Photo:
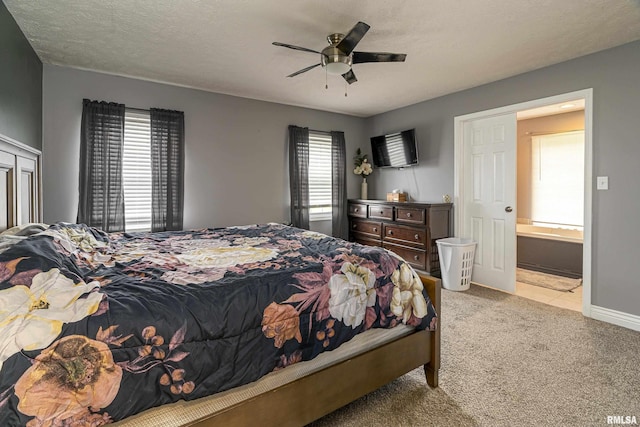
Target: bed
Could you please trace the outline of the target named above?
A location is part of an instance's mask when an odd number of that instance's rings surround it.
[[[84,225],[59,224],[4,249],[0,256],[0,425],[101,425],[121,420],[121,425],[156,425],[163,420],[179,425],[305,425],[423,364],[429,385],[437,386],[439,359],[439,332],[437,327],[439,304],[439,280],[425,276],[420,278],[403,260],[387,250],[350,243],[316,233],[276,224],[165,233],[109,234]],[[391,335],[373,346],[376,333],[387,329]],[[209,403],[221,396],[233,396],[224,406]],[[273,380],[298,369],[301,373],[283,382]],[[320,360],[324,363],[311,370],[306,368]]]

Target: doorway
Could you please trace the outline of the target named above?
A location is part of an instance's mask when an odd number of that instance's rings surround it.
[[[504,176],[515,176],[516,160],[508,155],[508,150],[517,146],[516,136],[505,135],[505,152],[496,151],[490,153],[491,160],[484,169],[479,167],[481,163],[478,156],[472,157],[472,134],[475,123],[481,123],[491,118],[498,120],[499,125],[492,128],[494,132],[504,126],[518,125],[516,115],[520,112],[561,104],[566,104],[576,100],[584,100],[584,191],[583,214],[584,229],[582,261],[582,292],[581,311],[586,316],[590,316],[591,298],[591,229],[592,205],[592,88],[569,93],[461,116],[455,118],[454,201],[456,205],[454,222],[457,236],[474,238],[479,244],[480,258],[474,261],[474,276],[472,280],[488,286],[495,287],[514,293],[516,289],[516,242],[516,218],[518,214],[518,206],[515,188],[511,192],[504,181],[501,188],[506,189],[503,200],[489,200],[486,206],[501,209],[514,215],[507,216],[504,220],[478,216],[477,212],[482,211],[484,216],[485,209],[478,209],[474,204],[484,202],[476,200],[476,196],[483,188],[494,196],[494,187],[477,185],[480,170],[488,177],[500,162],[504,162]],[[494,277],[489,278],[481,271],[490,271]],[[485,229],[484,233],[478,234],[478,227]],[[475,277],[476,266],[481,275]],[[485,230],[492,230],[489,234]]]
[[[584,98],[517,112],[517,213],[516,224],[517,246],[516,295],[547,304],[578,311],[582,310],[583,234],[584,228]]]

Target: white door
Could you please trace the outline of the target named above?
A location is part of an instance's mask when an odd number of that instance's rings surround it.
[[[516,133],[517,122],[516,114],[512,113],[493,117],[471,120],[464,123],[463,136],[463,158],[464,178],[462,195],[464,200],[461,237],[472,238],[477,244],[471,281],[510,292],[515,292],[516,252]]]

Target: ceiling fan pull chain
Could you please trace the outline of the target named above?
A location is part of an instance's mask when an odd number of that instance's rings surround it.
[[[345,95],[343,96],[347,97],[347,93],[348,85],[345,79]]]
[[[327,69],[325,66],[325,89],[328,89],[328,76]]]

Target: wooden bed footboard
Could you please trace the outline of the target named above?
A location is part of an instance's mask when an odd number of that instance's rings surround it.
[[[440,325],[436,331],[419,331],[376,348],[255,397],[239,403],[219,412],[207,416],[193,424],[199,427],[260,425],[267,426],[303,426],[373,391],[423,364],[426,373],[427,383],[433,387],[438,387],[438,372],[440,365]],[[440,279],[429,276],[420,276],[439,316],[441,316]]]
[[[441,319],[441,280],[434,277],[423,275],[419,275],[435,308],[438,315],[438,325],[436,331],[430,332],[430,361],[424,365],[427,382],[431,387],[438,387],[438,374],[440,366],[440,361],[441,327],[440,323]]]

